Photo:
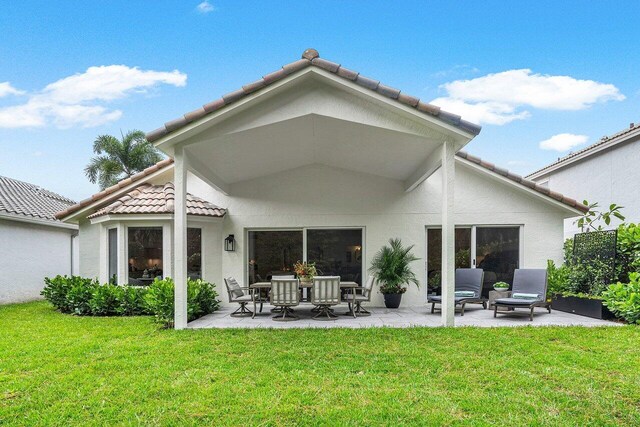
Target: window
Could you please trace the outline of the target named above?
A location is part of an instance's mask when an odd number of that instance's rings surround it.
[[[129,284],[140,285],[149,284],[154,278],[163,276],[163,232],[162,227],[128,227],[128,234],[129,279]]]
[[[292,269],[295,262],[303,259],[303,230],[289,231],[282,230],[272,231],[253,230],[248,232],[248,276],[249,284],[262,281],[269,281],[273,275],[293,274]]]
[[[194,279],[202,279],[202,251],[201,228],[187,228],[187,273],[189,278]]]
[[[307,232],[307,261],[315,263],[320,275],[340,276],[342,281],[354,281],[362,285],[362,229],[309,229]]]
[[[117,264],[118,253],[117,242],[117,228],[108,229],[108,281],[113,284],[117,284],[118,267]]]

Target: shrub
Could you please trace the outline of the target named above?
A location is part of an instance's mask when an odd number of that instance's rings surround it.
[[[547,263],[548,285],[547,296],[550,297],[556,294],[567,292],[568,288],[570,268],[566,265],[562,265],[558,267],[555,264],[552,260],[548,260]]]
[[[105,284],[100,286],[96,286],[93,292],[92,297],[89,302],[89,305],[91,309],[91,314],[98,316],[110,316],[118,314],[123,287],[110,284]]]
[[[157,322],[161,324],[165,327],[172,327],[174,322],[174,281],[170,278],[164,279],[156,279],[150,286],[145,296],[145,300],[149,310],[154,316]],[[217,298],[218,294],[215,290],[215,285],[201,280],[193,280],[189,279],[187,285],[187,320],[191,321],[217,310],[220,302]]]
[[[174,284],[171,278],[160,279],[156,278],[149,288],[145,296],[145,301],[149,310],[154,316],[157,322],[166,327],[170,327],[173,325],[174,309]]]
[[[613,313],[618,317],[623,319],[629,323],[634,324],[640,324],[640,273],[633,272],[628,275],[630,279],[629,283],[619,283],[609,286],[607,290],[602,293],[603,303]]]
[[[619,281],[627,282],[629,278],[629,273],[634,272],[640,272],[640,225],[630,223],[620,225],[617,230],[617,256],[616,261],[620,268],[620,274]]]
[[[140,287],[125,286],[120,287],[121,291],[119,297],[119,304],[116,310],[116,314],[124,316],[130,316],[151,314],[148,308],[145,300],[145,296],[148,291],[148,288]]]
[[[94,288],[99,285],[96,280],[74,276],[61,276],[59,275],[52,279],[45,277],[45,286],[40,294],[53,304],[55,308],[64,313],[71,313],[79,315],[86,315],[91,313],[91,309],[89,304]]]

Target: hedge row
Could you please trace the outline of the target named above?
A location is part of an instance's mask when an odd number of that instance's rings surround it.
[[[174,284],[172,278],[156,279],[149,287],[141,287],[124,285],[100,284],[97,280],[75,276],[59,276],[52,278],[45,278],[45,286],[41,294],[57,309],[63,313],[73,314],[83,316],[91,315],[96,316],[120,316],[153,315],[157,321],[167,328],[173,325],[174,309]],[[193,280],[189,279],[187,289],[187,300],[188,320],[191,321],[217,310],[220,303],[214,284],[200,280]]]

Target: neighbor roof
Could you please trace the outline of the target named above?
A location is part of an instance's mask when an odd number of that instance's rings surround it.
[[[119,214],[174,214],[174,208],[175,190],[172,182],[168,182],[163,185],[153,185],[144,183],[123,195],[108,205],[88,216],[89,219],[106,215]],[[192,215],[214,217],[223,217],[227,211],[188,193],[186,194],[187,215]]]
[[[597,142],[585,148],[569,154],[546,166],[528,175],[527,178],[536,178],[546,172],[563,167],[567,164],[579,157],[583,158],[589,156],[598,152],[600,147],[616,145],[625,141],[635,133],[640,130],[640,124],[630,123],[632,124],[628,128],[609,136],[604,136]]]
[[[75,202],[65,197],[32,184],[2,176],[0,176],[0,214],[7,214],[58,222],[55,213],[74,204]]]
[[[130,177],[120,181],[116,184],[97,193],[88,198],[81,201],[55,214],[56,218],[61,219],[82,209],[111,194],[145,178],[152,174],[161,170],[170,165],[174,162],[172,158],[167,158],[157,163]]]
[[[574,199],[567,197],[560,193],[551,190],[519,175],[512,173],[505,169],[497,167],[493,163],[487,162],[478,157],[459,151],[457,156],[482,167],[487,170],[502,176],[516,183],[533,190],[564,204],[585,213],[590,209],[583,204],[578,202]]]
[[[362,76],[361,74],[343,67],[337,63],[320,58],[318,51],[314,49],[307,49],[302,53],[302,58],[294,62],[284,65],[281,69],[268,74],[256,81],[243,86],[239,89],[229,93],[195,110],[167,123],[162,127],[146,134],[147,141],[153,142],[209,114],[219,110],[296,72],[311,66],[325,70],[368,89],[413,108],[423,113],[437,118],[448,124],[474,135],[480,134],[481,126],[462,120],[460,116],[442,110],[438,107],[421,101],[415,97],[404,93],[397,89],[385,85],[376,80]]]

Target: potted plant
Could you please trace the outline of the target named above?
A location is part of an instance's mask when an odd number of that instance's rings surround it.
[[[509,284],[505,282],[501,281],[494,283],[494,289],[499,292],[505,292],[509,290]]]
[[[402,295],[407,289],[406,285],[412,283],[419,287],[419,282],[415,274],[410,267],[411,263],[420,259],[411,253],[414,246],[403,247],[401,240],[397,238],[389,240],[389,245],[383,246],[373,258],[371,266],[369,269],[375,276],[380,284],[380,292],[384,295],[385,305],[388,308],[398,308],[400,304]]]
[[[293,266],[295,272],[301,283],[308,284],[312,282],[315,275],[317,275],[317,271],[315,263],[302,262],[298,261]]]

